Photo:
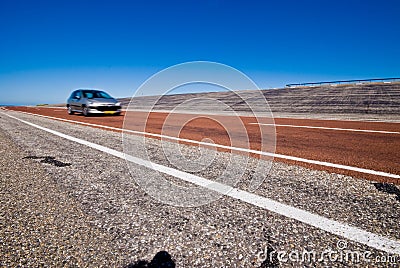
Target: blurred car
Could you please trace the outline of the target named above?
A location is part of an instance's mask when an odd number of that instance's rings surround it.
[[[74,91],[73,91],[67,101],[68,114],[72,115],[76,112],[82,113],[85,117],[91,114],[106,114],[121,115],[121,103],[104,91],[92,89],[79,89]]]

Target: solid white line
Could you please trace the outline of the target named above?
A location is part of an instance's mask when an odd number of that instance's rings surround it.
[[[255,125],[263,125],[268,126],[285,127],[300,128],[315,129],[333,130],[342,131],[361,132],[374,133],[393,134],[400,134],[400,132],[387,131],[373,130],[353,129],[342,128],[322,127],[314,126],[294,125],[276,124],[256,123],[250,123],[248,124]]]
[[[284,116],[282,117],[278,116],[274,116],[273,119],[283,119],[306,120],[310,120],[329,121],[348,122],[381,123],[400,124],[400,121],[383,120],[369,119],[371,120],[351,119],[330,118],[306,117],[292,117]],[[232,114],[226,113],[213,113],[205,111],[192,111],[188,110],[184,111],[166,110],[152,110],[151,113],[172,113],[187,114],[210,115],[228,116],[232,116]],[[128,111],[135,112],[149,112],[149,109],[131,109]],[[66,110],[66,107],[44,107],[30,106],[33,108],[44,108],[61,109]],[[244,115],[239,114],[240,116],[247,117],[251,117],[251,114],[242,114]],[[258,116],[258,118],[272,118],[267,116]],[[127,111],[124,107],[122,111],[126,112]]]
[[[235,151],[255,154],[270,157],[300,162],[345,170],[353,171],[366,174],[375,175],[396,179],[400,179],[400,175],[385,172],[362,168],[338,164],[315,160],[308,159],[297,157],[265,152],[257,150],[229,146],[204,142],[182,138],[164,135],[145,132],[131,130],[127,130],[120,128],[113,127],[90,123],[83,122],[55,117],[42,115],[26,112],[21,112],[21,113],[62,121],[84,125],[96,127],[113,130],[126,132],[138,135],[143,135],[160,138],[177,141],[181,141],[193,144],[201,145],[207,147],[213,147]]]
[[[154,163],[150,161],[135,157],[104,146],[74,137],[65,134],[48,128],[43,127],[2,112],[4,114],[9,117],[31,126],[63,138],[89,147],[114,156],[162,173],[176,177],[186,181],[244,202],[299,221],[325,231],[345,238],[374,248],[392,254],[400,254],[400,242],[374,233],[369,232],[353,226],[323,217],[313,213],[281,203],[272,199],[260,196],[217,182],[175,169]]]
[[[400,124],[400,121],[392,121],[397,119],[390,120],[390,119],[386,120],[368,119],[363,120],[361,119],[344,119],[336,118],[332,117],[332,118],[308,117],[289,117],[290,115],[279,116],[280,113],[276,113],[273,117],[273,119],[284,119],[307,120],[314,120],[329,121],[350,122],[354,122],[377,123],[389,123]],[[171,110],[151,110],[151,113],[173,113],[186,114],[209,115],[232,116],[232,114],[226,113],[213,113],[205,111],[201,111],[181,110],[177,111]],[[129,111],[134,112],[149,112],[149,109],[129,109]],[[239,116],[248,117],[252,117],[252,114],[246,113],[241,114],[239,111],[238,113]],[[267,118],[271,119],[271,116],[266,115],[264,116],[259,115],[258,118]]]

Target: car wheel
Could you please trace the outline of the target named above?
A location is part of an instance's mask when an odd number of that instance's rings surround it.
[[[74,113],[71,107],[69,106],[67,107],[68,113],[69,115],[73,115]]]
[[[87,107],[83,107],[82,111],[83,115],[87,117],[88,116],[89,116],[88,108]]]

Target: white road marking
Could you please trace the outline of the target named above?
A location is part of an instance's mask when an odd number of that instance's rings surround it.
[[[263,125],[268,126],[285,127],[300,128],[315,129],[334,130],[341,131],[360,132],[374,133],[393,134],[400,134],[400,132],[387,131],[373,130],[353,129],[342,128],[324,127],[312,126],[296,125],[276,124],[256,123],[250,123],[248,124],[255,125]]]
[[[49,116],[42,115],[26,112],[21,112],[21,113],[62,121],[84,125],[119,131],[122,131],[138,135],[143,135],[177,141],[181,141],[193,144],[201,145],[207,147],[213,147],[235,151],[240,152],[251,153],[253,154],[282,159],[300,162],[339,169],[353,171],[366,174],[375,175],[396,179],[400,179],[400,175],[385,172],[362,168],[338,164],[321,161],[302,158],[298,157],[290,156],[279,154],[244,148],[235,147],[218,144],[204,142],[182,138],[146,132],[130,130],[96,124],[77,121]]]
[[[397,119],[390,120],[370,119],[361,120],[363,119],[351,119],[329,118],[307,117],[290,117],[286,116],[274,116],[273,119],[285,119],[304,120],[308,120],[331,121],[346,122],[377,123],[381,123],[400,124],[400,121],[393,121]],[[205,111],[201,111],[201,113],[194,111],[186,111],[164,110],[152,110],[151,113],[171,113],[188,114],[211,115],[228,116],[232,116],[231,114],[221,113],[213,113]],[[128,111],[135,112],[149,112],[149,110],[143,109],[131,109]],[[39,108],[52,109],[61,109],[66,111],[66,107],[51,107],[41,107]],[[248,114],[239,114],[240,116],[247,117],[252,117]],[[267,118],[271,119],[271,117],[265,116],[257,116],[260,118]],[[128,110],[123,107],[122,111],[126,112]],[[30,106],[33,108],[38,108],[35,106]]]
[[[400,254],[400,242],[353,226],[320,216],[316,214],[294,207],[281,203],[272,199],[256,195],[236,188],[175,169],[132,156],[116,150],[84,140],[47,128],[40,126],[5,113],[0,112],[9,117],[31,126],[63,138],[89,147],[114,156],[162,173],[172,176],[233,198],[247,203],[270,211],[292,219],[294,219],[322,230],[368,246],[391,254]]]

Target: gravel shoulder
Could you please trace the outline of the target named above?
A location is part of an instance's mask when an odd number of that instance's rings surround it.
[[[81,204],[69,196],[68,192],[63,191],[38,161],[26,159],[27,153],[15,143],[7,133],[0,129],[0,171],[1,175],[0,182],[0,263],[0,267],[36,267],[41,265],[54,267],[89,266],[87,265],[101,266],[112,262],[117,264],[122,262],[118,248],[113,248],[112,236],[92,224],[93,218],[82,211]]]

